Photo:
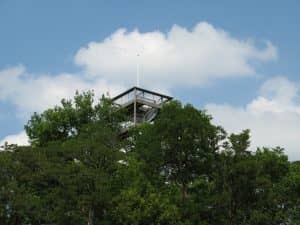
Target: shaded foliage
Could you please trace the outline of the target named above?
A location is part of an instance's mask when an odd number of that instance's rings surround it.
[[[300,223],[300,162],[289,162],[282,148],[259,148],[255,151],[250,151],[250,130],[245,130],[238,134],[227,135],[223,128],[211,124],[211,117],[204,111],[199,110],[190,105],[183,105],[177,101],[173,101],[163,106],[157,119],[152,123],[141,124],[131,129],[127,139],[122,139],[119,134],[120,121],[124,121],[126,115],[117,109],[109,99],[102,98],[97,104],[93,103],[93,92],[77,93],[73,101],[62,99],[62,105],[47,110],[40,114],[34,114],[25,127],[33,145],[28,147],[4,145],[5,150],[0,152],[0,225],[28,225],[53,224],[62,225],[81,224],[96,225],[101,224],[166,225],[170,224],[231,225],[295,225]]]

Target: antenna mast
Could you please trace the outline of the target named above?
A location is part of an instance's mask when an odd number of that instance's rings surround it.
[[[139,87],[139,56],[140,56],[138,52],[137,56],[137,60],[136,71],[136,86]]]

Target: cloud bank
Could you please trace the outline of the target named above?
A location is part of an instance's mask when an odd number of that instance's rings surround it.
[[[92,89],[101,94],[107,92],[114,95],[135,83],[137,60],[140,64],[142,86],[168,91],[174,87],[185,87],[194,86],[198,87],[219,78],[225,78],[255,74],[255,68],[253,62],[263,62],[277,59],[277,48],[267,41],[264,48],[257,48],[254,43],[249,40],[240,40],[231,36],[228,32],[217,28],[205,22],[200,22],[191,30],[175,25],[166,33],[157,31],[142,33],[137,30],[128,33],[125,29],[119,29],[102,41],[89,43],[87,47],[80,48],[74,57],[75,64],[81,66],[81,70],[77,74],[61,73],[56,75],[50,74],[31,74],[21,65],[0,70],[0,101],[6,101],[15,105],[22,112],[39,112],[58,103],[63,97],[68,98],[72,97],[76,90],[82,91]]]
[[[40,112],[50,107],[60,104],[60,100],[63,98],[72,98],[77,90],[79,91],[94,90],[98,97],[105,93],[109,92],[112,96],[118,93],[125,88],[116,84],[112,84],[102,79],[98,78],[91,80],[85,78],[85,77],[75,74],[62,73],[57,75],[41,74],[37,76],[27,72],[24,66],[17,66],[9,68],[0,71],[0,101],[6,101],[15,105],[19,112],[25,113],[27,115],[36,111]]]
[[[237,107],[227,104],[208,104],[204,107],[214,116],[214,122],[223,126],[229,132],[239,132],[243,129],[251,129],[252,150],[259,146],[266,146],[271,147],[280,146],[285,148],[285,152],[289,155],[290,160],[300,160],[300,94],[300,85],[294,83],[283,77],[276,77],[266,81],[262,86],[260,90],[260,95],[247,104],[243,107]]]
[[[3,146],[6,144],[4,143],[12,144],[16,144],[20,146],[25,146],[29,145],[29,141],[28,136],[27,136],[25,131],[23,131],[17,134],[11,135],[6,136],[5,138],[0,141],[0,149],[1,151],[1,146]]]
[[[147,87],[163,85],[168,88],[179,87],[200,86],[215,79],[235,77],[248,76],[256,73],[253,63],[264,62],[277,59],[277,51],[275,46],[270,42],[266,42],[264,48],[258,48],[252,40],[241,40],[232,36],[227,32],[221,29],[216,28],[210,24],[205,22],[200,22],[191,30],[175,25],[166,33],[156,31],[143,33],[136,30],[130,32],[125,29],[119,29],[105,39],[99,42],[91,42],[85,47],[80,48],[75,57],[75,64],[79,65],[91,77],[101,77],[109,81],[116,82],[121,82],[128,85],[135,83],[136,69],[136,65],[139,63],[142,85]]]

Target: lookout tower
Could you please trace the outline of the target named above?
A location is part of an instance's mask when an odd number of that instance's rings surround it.
[[[143,122],[150,122],[154,120],[163,104],[171,100],[172,97],[155,92],[151,91],[141,88],[135,86],[120,94],[111,99],[112,101],[121,108],[125,108],[128,116],[129,116],[130,120],[126,123],[125,127],[127,128],[133,125]]]

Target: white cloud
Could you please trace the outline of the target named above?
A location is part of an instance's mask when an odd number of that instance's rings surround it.
[[[134,83],[136,74],[136,64],[137,58],[136,53],[141,50],[139,58],[142,77],[142,86],[154,89],[163,90],[169,94],[172,87],[186,87],[192,85],[201,85],[206,82],[222,77],[246,76],[255,73],[255,68],[251,65],[251,61],[265,61],[277,59],[277,50],[269,41],[263,49],[258,48],[250,41],[239,40],[228,33],[205,22],[198,23],[191,31],[183,27],[174,25],[167,34],[157,31],[142,33],[137,30],[127,33],[125,29],[120,29],[99,43],[93,42],[79,50],[75,56],[75,63],[82,66],[83,70],[76,74],[63,73],[55,75],[49,74],[30,74],[23,65],[0,70],[0,101],[7,101],[17,106],[18,112],[28,117],[34,110],[39,112],[60,102],[61,98],[72,98],[76,90],[80,91],[94,89],[97,94],[109,92],[114,95]]]
[[[244,107],[236,107],[226,104],[209,104],[204,107],[213,115],[215,123],[222,125],[227,131],[235,133],[247,128],[251,129],[252,148],[256,148],[258,146],[269,146],[273,147],[278,146],[284,147],[286,152],[291,160],[300,160],[300,109],[299,96],[300,86],[283,77],[276,77],[265,82],[261,87],[260,96],[254,99]]]
[[[143,33],[136,30],[129,32],[124,29],[120,29],[116,31],[110,36],[99,42],[92,42],[78,51],[75,57],[75,63],[83,68],[88,75],[96,77],[99,76],[110,81],[134,84],[135,79],[137,61],[139,61],[142,85],[148,87],[165,85],[166,88],[189,86],[198,86],[202,85],[206,82],[219,78],[224,78],[240,76],[246,76],[255,74],[255,69],[252,62],[262,62],[277,59],[277,48],[267,41],[265,48],[259,48],[250,40],[241,40],[231,36],[227,31],[213,27],[210,23],[202,22],[196,25],[192,30],[188,30],[182,26],[174,25],[166,34],[159,31],[156,31]],[[140,56],[137,57],[138,52]]]
[[[29,141],[28,137],[25,132],[26,131],[23,131],[17,134],[11,135],[6,136],[4,139],[0,140],[0,146],[2,146],[7,142],[9,144],[16,144],[20,146],[24,146],[29,145]]]
[[[26,69],[22,66],[17,66],[0,71],[0,101],[7,101],[17,106],[19,112],[21,112],[27,115],[35,111],[39,112],[55,105],[59,104],[62,98],[72,98],[74,95],[76,90],[81,91],[94,90],[98,97],[104,93],[108,92],[112,95],[119,93],[119,91],[124,89],[119,85],[111,84],[102,79],[97,78],[90,80],[78,75],[64,73],[57,75],[43,75],[35,76],[26,72]]]

